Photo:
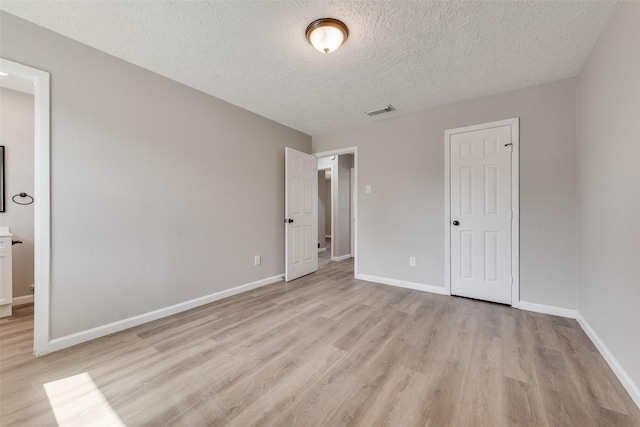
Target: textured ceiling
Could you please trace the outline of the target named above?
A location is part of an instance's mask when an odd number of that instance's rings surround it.
[[[150,1],[17,2],[2,0],[1,9],[113,55],[311,135],[379,120],[428,108],[574,76],[578,73],[616,2],[598,1],[457,2],[401,1],[328,2],[320,1]],[[334,53],[323,55],[309,45],[304,35],[306,26],[319,17],[335,17],[346,23],[350,32],[348,41]],[[370,118],[364,112],[390,103],[396,107],[398,111]]]

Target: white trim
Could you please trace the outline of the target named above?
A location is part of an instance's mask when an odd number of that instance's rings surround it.
[[[577,311],[570,309],[554,306],[535,303],[524,301],[520,301],[519,309],[523,310],[558,316],[572,319],[576,319]]]
[[[13,306],[10,302],[5,304],[1,304],[0,307],[0,318],[3,318],[12,316],[12,312]]]
[[[513,216],[511,234],[512,238],[511,247],[512,271],[513,282],[512,287],[512,296],[511,307],[518,308],[520,303],[519,286],[519,174],[519,117],[509,119],[469,126],[445,131],[444,145],[445,161],[445,210],[444,223],[445,245],[445,288],[447,296],[451,294],[451,269],[450,214],[450,137],[455,134],[502,126],[511,126],[511,138],[512,146],[511,169],[512,173],[511,182],[511,200]]]
[[[327,251],[326,250],[326,247],[321,247],[323,248],[318,248],[318,253],[323,252]]]
[[[445,289],[446,295],[451,295],[451,239],[450,220],[451,216],[450,207],[450,201],[451,197],[450,192],[450,147],[449,140],[450,138],[449,131],[445,131],[444,152],[444,159],[445,163],[444,168],[444,238],[445,260],[444,265]]]
[[[344,148],[321,152],[315,153],[312,154],[318,158],[322,158],[340,155],[349,154],[355,154],[357,151],[358,147],[356,146],[351,146],[353,147],[348,147]]]
[[[508,120],[512,122],[511,133],[512,131],[512,181],[511,185],[512,197],[512,227],[511,231],[512,237],[512,276],[513,280],[512,287],[512,307],[519,308],[520,304],[520,267],[519,247],[520,242],[519,235],[520,231],[519,222],[520,215],[519,192],[519,117]]]
[[[34,277],[35,290],[34,297],[35,301],[34,316],[34,355],[46,354],[49,350],[50,314],[50,238],[51,234],[50,227],[50,76],[47,72],[4,59],[0,57],[0,70],[34,82],[34,210]]]
[[[49,351],[56,351],[127,329],[162,318],[169,316],[225,298],[263,286],[278,282],[282,280],[283,274],[274,276],[218,292],[188,301],[177,304],[132,317],[94,328],[51,340],[49,343]]]
[[[351,254],[349,254],[345,255],[336,257],[332,257],[332,261],[342,261],[348,259],[352,257]]]
[[[352,154],[354,155],[354,162],[355,176],[354,183],[356,190],[358,187],[358,172],[359,168],[358,163],[359,163],[358,156],[358,147],[356,146],[322,152],[312,154],[319,158],[328,157],[333,155]],[[354,238],[354,252],[352,255],[354,258],[354,277],[358,277],[359,268],[358,253],[359,255],[358,244],[358,230],[359,226],[358,217],[359,210],[358,209],[358,204],[359,193],[357,190],[356,193],[354,203],[354,211],[355,223],[353,228]],[[334,242],[332,238],[332,257],[333,255],[333,246]],[[332,182],[334,177],[332,172]],[[332,211],[334,206],[332,201]],[[332,227],[334,222],[332,217]]]
[[[34,302],[34,296],[32,295],[24,295],[26,296],[15,297],[13,298],[12,303],[11,305],[14,307],[22,305],[29,304]]]
[[[640,408],[640,386],[634,382],[617,360],[610,350],[582,315],[578,312],[577,319],[579,324],[598,350],[613,371],[637,406]]]
[[[427,292],[442,295],[448,295],[444,287],[430,285],[413,282],[399,280],[376,276],[364,274],[358,274],[356,277],[357,279],[381,284],[404,288]]]
[[[332,160],[330,187],[331,210],[330,215],[330,226],[331,240],[330,244],[331,252],[330,254],[332,258],[337,255],[337,243],[338,237],[333,240],[333,236],[338,234],[337,220],[338,216],[337,212],[339,204],[338,202],[339,194],[339,184],[338,175],[339,171],[338,162],[339,162],[338,157],[334,157]]]
[[[349,217],[350,224],[350,252],[351,254],[355,253],[354,245],[355,239],[354,227],[355,225],[355,215],[354,217],[355,209],[354,207],[355,203],[355,196],[356,192],[355,181],[355,168],[351,167],[350,170],[350,219]]]

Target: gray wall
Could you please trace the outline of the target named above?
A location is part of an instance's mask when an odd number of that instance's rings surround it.
[[[579,276],[580,282],[578,311],[602,340],[638,387],[640,383],[640,309],[640,169],[637,162],[640,157],[640,55],[638,43],[640,39],[640,3],[620,2],[578,77],[578,155],[579,184],[578,188],[579,242]]]
[[[12,254],[13,280],[13,297],[32,295],[30,285],[34,283],[34,204],[23,206],[11,202],[13,195],[23,192],[33,195],[34,185],[34,99],[33,95],[4,88],[0,88],[0,145],[5,145],[5,212],[0,214],[0,225],[9,226],[14,235],[13,240],[21,240],[22,244],[14,245]]]
[[[51,337],[56,338],[283,273],[284,269],[284,146],[309,153],[312,140],[306,135],[2,12],[0,16],[1,57],[51,72],[51,154],[52,240]],[[262,266],[253,266],[254,255],[262,255]]]
[[[556,82],[416,113],[341,131],[313,137],[313,151],[318,152],[357,145],[359,159],[358,170],[359,224],[359,273],[444,287],[444,130],[520,116],[521,154],[520,158],[521,258],[521,300],[574,309],[577,303],[576,206],[577,172],[576,168],[575,79],[567,79]],[[409,267],[409,256],[417,257],[417,267]],[[371,184],[371,194],[365,194],[363,187]]]

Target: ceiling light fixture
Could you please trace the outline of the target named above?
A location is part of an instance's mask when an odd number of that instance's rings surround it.
[[[348,29],[344,23],[336,19],[330,18],[321,18],[310,23],[306,30],[306,36],[308,40],[316,50],[325,53],[329,53],[334,51],[340,47],[343,42],[348,38]]]

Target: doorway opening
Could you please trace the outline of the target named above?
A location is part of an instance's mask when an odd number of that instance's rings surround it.
[[[332,168],[325,163],[329,163],[324,159],[332,159],[330,158],[318,159],[318,252],[318,257],[319,269],[331,262],[332,253],[331,238],[332,223],[331,221],[332,183]]]
[[[33,324],[34,242],[34,207],[32,203],[34,172],[34,88],[32,82],[7,73],[1,73],[0,78],[0,169],[0,232],[4,243],[0,249],[0,317],[9,322],[20,318]],[[29,346],[33,340],[31,325],[24,333],[16,334],[16,345],[3,343],[3,347],[18,348],[23,350]]]
[[[47,72],[8,60],[0,58],[0,72],[4,75],[24,81],[32,85],[33,91],[33,194],[29,194],[33,200],[33,283],[34,287],[33,354],[38,355],[49,353],[50,314],[49,310],[50,296],[50,171],[50,76]],[[3,218],[3,225],[11,228],[12,224],[4,224]],[[8,200],[12,200],[13,196],[8,194]]]
[[[318,257],[320,265],[327,265],[333,261],[342,261],[352,258],[354,259],[354,278],[358,271],[357,242],[357,146],[343,149],[313,154],[318,158]]]

